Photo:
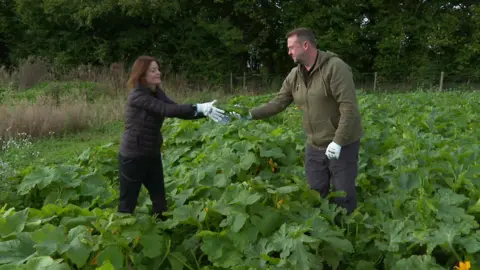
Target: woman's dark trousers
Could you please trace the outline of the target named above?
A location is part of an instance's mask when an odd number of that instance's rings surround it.
[[[158,214],[161,218],[161,214],[167,210],[167,206],[164,183],[163,165],[161,156],[144,158],[131,158],[120,155],[118,156],[119,166],[119,174],[120,190],[118,212],[125,213],[133,213],[135,209],[142,184],[145,186],[149,193],[150,198],[152,202],[152,214]]]

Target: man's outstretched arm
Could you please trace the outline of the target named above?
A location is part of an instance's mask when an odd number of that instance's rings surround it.
[[[292,71],[285,79],[282,84],[282,86],[278,94],[270,101],[260,106],[254,108],[250,110],[251,118],[252,120],[264,119],[275,115],[285,110],[293,101],[292,89],[294,88],[292,77],[293,79],[294,71]]]

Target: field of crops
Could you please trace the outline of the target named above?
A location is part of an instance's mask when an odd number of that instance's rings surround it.
[[[164,128],[166,140],[163,150],[170,212],[167,222],[156,222],[148,215],[150,204],[147,193],[143,189],[135,217],[115,215],[118,194],[117,173],[117,143],[88,149],[80,156],[59,166],[27,168],[14,178],[22,205],[0,209],[0,269],[154,269],[234,269],[238,270],[261,269],[359,269],[450,269],[467,260],[473,269],[480,269],[480,120],[480,97],[478,93],[418,93],[413,94],[359,95],[365,130],[360,155],[360,170],[358,178],[359,208],[350,216],[345,216],[335,206],[308,189],[305,181],[303,163],[305,137],[301,129],[301,112],[292,106],[286,111],[267,121],[235,121],[224,126],[206,120],[196,121],[169,120]],[[250,107],[268,100],[269,96],[257,97],[242,97],[229,102]]]

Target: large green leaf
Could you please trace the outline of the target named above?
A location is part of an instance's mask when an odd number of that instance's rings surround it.
[[[66,240],[68,244],[64,248],[65,255],[76,265],[79,267],[81,267],[85,265],[90,255],[94,243],[89,229],[83,225],[79,225],[79,226],[72,228],[68,233]]]
[[[38,255],[43,256],[50,256],[54,253],[57,252],[61,253],[64,250],[66,242],[66,228],[62,226],[56,227],[51,224],[46,224],[46,225],[32,233],[30,238],[36,243],[35,245]]]
[[[19,233],[16,235],[17,239],[0,242],[0,264],[22,264],[27,261],[35,255],[36,250],[34,246],[35,244],[30,238],[29,233]]]
[[[15,210],[12,208],[0,217],[0,238],[6,238],[12,235],[18,234],[18,233],[22,232],[26,224],[25,225],[29,213],[28,209],[24,209],[20,211],[14,212],[12,215],[11,212]]]

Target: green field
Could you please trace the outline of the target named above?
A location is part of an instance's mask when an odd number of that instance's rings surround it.
[[[83,269],[237,269],[347,269],[451,269],[463,261],[469,261],[473,269],[480,268],[480,120],[480,94],[456,92],[435,93],[417,92],[404,94],[360,94],[359,98],[365,131],[360,154],[360,171],[357,180],[359,207],[351,216],[344,216],[340,210],[308,189],[304,175],[303,160],[305,137],[301,129],[301,112],[292,106],[286,111],[266,121],[234,121],[224,126],[207,120],[191,121],[169,119],[163,129],[166,139],[163,150],[166,184],[170,206],[167,222],[155,222],[148,214],[151,202],[143,189],[135,217],[115,215],[118,193],[116,156],[123,123],[116,123],[62,138],[45,138],[19,149],[12,148],[1,153],[10,171],[16,170],[17,174],[7,180],[3,177],[1,202],[8,203],[0,212],[0,269]],[[232,98],[231,103],[252,107],[268,100],[271,96]]]

